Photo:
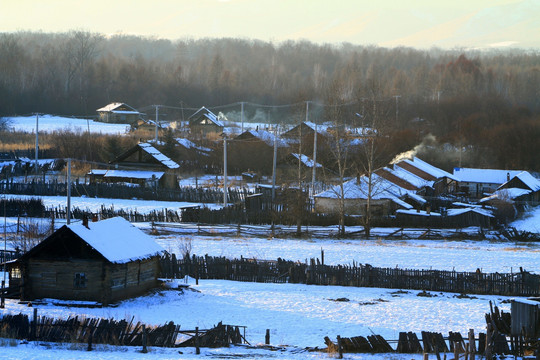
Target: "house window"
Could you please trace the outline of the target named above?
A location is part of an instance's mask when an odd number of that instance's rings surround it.
[[[87,286],[87,279],[85,273],[75,273],[74,276],[74,288],[86,288]]]

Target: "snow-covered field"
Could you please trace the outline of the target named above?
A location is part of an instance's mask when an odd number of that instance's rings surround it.
[[[47,115],[41,115],[38,119],[38,128],[39,132],[50,132],[67,130],[73,132],[83,132],[90,131],[91,133],[114,134],[124,134],[130,130],[130,124],[109,124],[86,119]],[[35,133],[36,125],[36,116],[26,116],[24,117],[6,117],[9,123],[10,128],[16,131],[28,132]]]
[[[439,332],[458,331],[464,334],[471,328],[476,332],[485,331],[484,314],[489,311],[490,300],[505,311],[509,311],[508,297],[476,295],[471,298],[458,298],[452,293],[433,293],[434,297],[418,297],[419,291],[400,292],[390,289],[319,286],[292,284],[264,284],[202,279],[197,286],[192,279],[186,279],[192,290],[180,292],[173,283],[169,290],[122,302],[117,307],[97,308],[78,308],[35,304],[40,315],[66,318],[75,315],[121,319],[134,317],[138,321],[158,325],[171,321],[181,325],[182,329],[209,328],[221,321],[226,324],[247,326],[247,340],[253,345],[264,343],[265,329],[270,329],[272,346],[288,345],[280,351],[234,347],[227,349],[202,349],[202,355],[194,355],[194,349],[163,349],[151,348],[149,354],[139,354],[140,348],[97,346],[95,351],[86,352],[86,345],[27,343],[0,339],[0,359],[162,359],[231,358],[268,359],[323,359],[335,357],[331,354],[303,351],[304,347],[324,347],[323,336],[365,336],[377,333],[389,340],[397,340],[399,331],[430,331]],[[540,272],[540,243],[517,244],[499,241],[358,240],[334,240],[326,238],[298,239],[272,239],[257,237],[229,237],[218,234],[212,237],[196,235],[197,226],[192,224],[191,228],[182,228],[182,233],[170,233],[175,227],[167,228],[168,232],[154,237],[167,251],[179,253],[189,247],[193,254],[236,257],[242,256],[263,259],[281,258],[303,261],[312,257],[319,257],[323,248],[326,264],[348,264],[354,261],[384,267],[450,269],[458,271],[473,271],[479,268],[486,272],[514,272],[520,267],[536,273]],[[96,209],[103,205],[146,212],[155,209],[181,207],[184,203],[177,203],[112,199],[72,198],[72,205],[83,208]],[[421,359],[421,355],[389,355],[344,354],[346,359]],[[33,308],[9,299],[1,313],[33,313]],[[529,231],[539,223],[540,210],[536,209],[529,218],[516,223]],[[44,197],[45,206],[65,206],[65,198]],[[148,232],[150,224],[138,222],[138,227]],[[343,297],[350,301],[333,301]],[[8,219],[8,226],[17,219]]]

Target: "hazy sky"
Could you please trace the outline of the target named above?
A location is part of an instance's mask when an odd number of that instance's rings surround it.
[[[319,43],[336,43],[371,44],[389,47],[401,45],[424,48],[435,46],[446,48],[460,47],[475,48],[501,47],[540,48],[540,0],[188,0],[0,0],[0,32],[12,32],[20,30],[51,32],[62,32],[76,29],[109,34],[131,34],[173,39],[211,37],[235,37],[278,42],[303,39]]]

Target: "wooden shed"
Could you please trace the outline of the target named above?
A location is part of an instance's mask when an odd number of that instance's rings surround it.
[[[124,103],[117,102],[106,105],[106,106],[96,110],[98,114],[98,121],[109,123],[116,123],[135,124],[142,117],[141,113],[132,107]]]
[[[9,275],[10,287],[19,286],[22,300],[31,300],[43,298],[52,298],[66,300],[93,301],[106,305],[119,300],[141,295],[159,284],[160,256],[165,250],[150,237],[121,217],[117,217],[101,221],[81,224],[64,225],[47,238],[9,265]]]
[[[538,298],[528,300],[521,299],[517,300],[512,300],[511,305],[511,327],[512,335],[520,335],[524,334],[529,339],[533,338],[536,339],[540,338],[540,299]]]

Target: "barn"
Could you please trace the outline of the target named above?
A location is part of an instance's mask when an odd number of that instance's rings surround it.
[[[17,260],[9,264],[9,273],[10,287],[19,285],[22,300],[31,300],[45,298],[52,298],[64,300],[94,301],[106,305],[116,301],[140,295],[159,285],[158,276],[160,269],[160,256],[165,250],[150,237],[121,217],[117,217],[96,222],[88,222],[63,226],[39,244],[24,254]]]

